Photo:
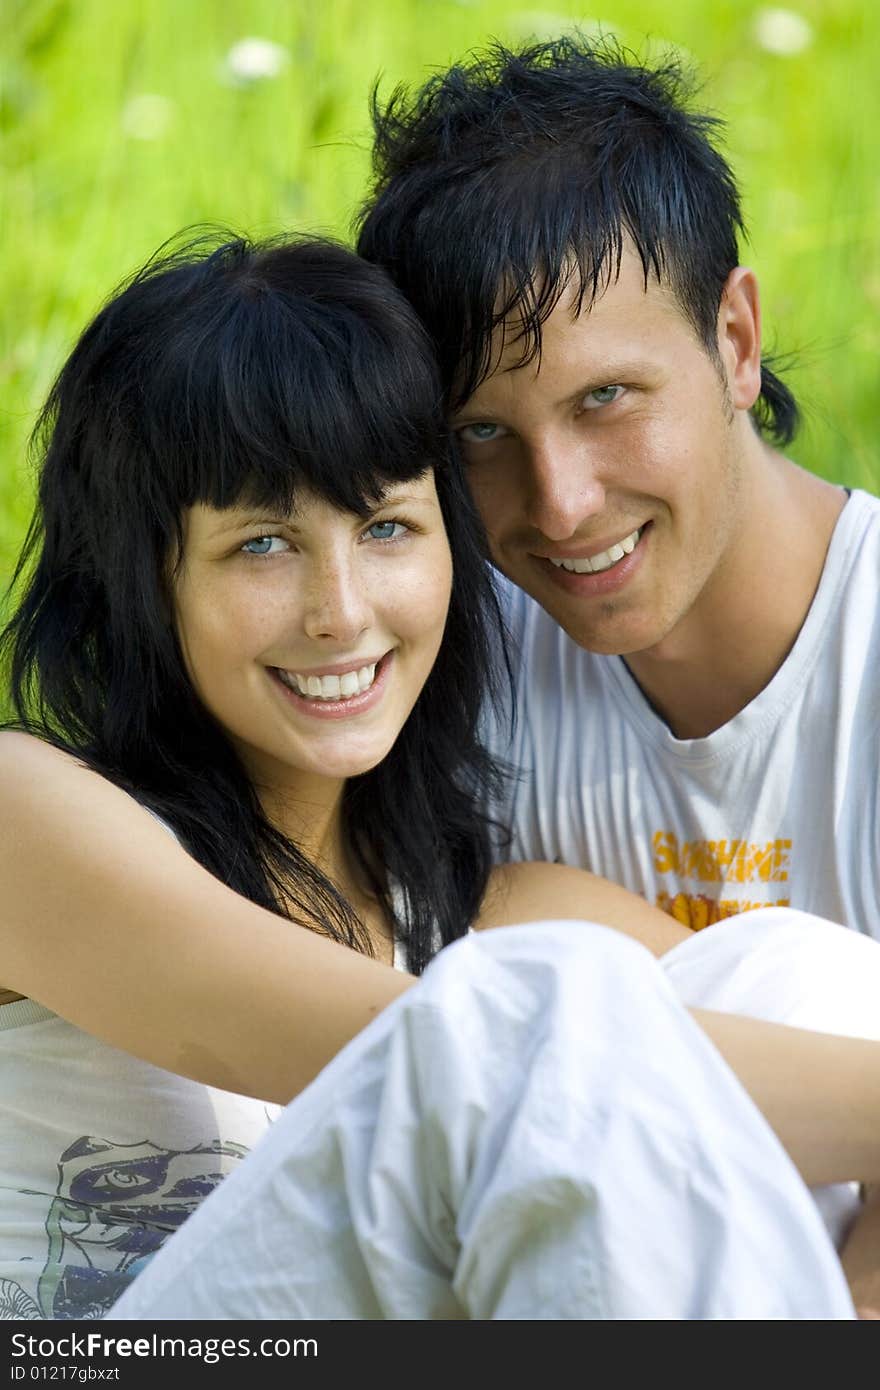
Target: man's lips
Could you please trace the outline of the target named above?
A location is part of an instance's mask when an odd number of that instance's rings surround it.
[[[574,573],[598,573],[609,569],[634,550],[640,539],[643,527],[639,526],[617,540],[607,543],[595,543],[591,546],[582,548],[575,552],[561,555],[557,552],[546,557],[553,565]]]
[[[649,540],[651,525],[650,521],[623,538],[627,543],[615,542],[601,549],[595,544],[589,547],[580,547],[578,554],[560,555],[558,548],[552,556],[535,554],[533,558],[554,585],[565,592],[584,597],[599,596],[616,592],[628,582],[642,564]],[[600,568],[594,569],[597,560]]]

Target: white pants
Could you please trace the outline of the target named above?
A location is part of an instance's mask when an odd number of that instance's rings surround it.
[[[767,908],[737,916],[691,937],[667,954],[660,963],[681,1000],[689,1006],[740,1014],[818,1031],[880,1041],[880,946],[876,941],[811,915],[787,909]],[[812,1189],[814,1197],[836,1246],[840,1248],[860,1207],[857,1183]]]
[[[118,1319],[848,1319],[854,1313],[835,1253],[815,1205],[778,1141],[722,1060],[684,1010],[660,966],[641,947],[605,928],[567,922],[505,928],[471,936],[442,952],[419,983],[358,1036],[284,1112],[263,1141],[158,1254],[109,1315]]]

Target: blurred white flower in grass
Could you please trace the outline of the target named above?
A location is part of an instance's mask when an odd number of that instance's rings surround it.
[[[235,43],[227,53],[223,66],[223,76],[233,84],[242,86],[277,77],[287,64],[289,55],[284,47],[270,40],[257,37],[246,37]]]
[[[805,50],[813,40],[813,30],[809,22],[801,15],[794,11],[780,8],[764,8],[756,12],[753,24],[753,35],[756,42],[761,48],[780,56],[793,56]]]
[[[124,133],[134,139],[149,141],[162,138],[172,123],[175,109],[172,100],[158,94],[144,93],[133,97],[125,104],[121,117],[121,122]]]

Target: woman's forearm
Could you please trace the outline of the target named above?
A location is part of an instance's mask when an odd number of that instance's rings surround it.
[[[866,1203],[847,1240],[841,1253],[841,1261],[857,1311],[862,1318],[880,1319],[880,1189],[875,1188],[869,1191]]]
[[[728,1014],[692,1009],[693,1016],[723,1056],[777,1134],[809,1186],[849,1180],[880,1181],[880,1043],[836,1036]]]

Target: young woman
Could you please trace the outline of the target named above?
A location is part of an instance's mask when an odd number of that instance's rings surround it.
[[[637,937],[658,954],[690,934],[626,892],[559,865],[490,870],[490,829],[478,811],[497,772],[475,735],[480,704],[502,669],[479,529],[445,431],[434,365],[417,320],[380,273],[332,244],[219,245],[194,245],[152,263],[97,315],[64,367],[45,411],[38,510],[17,575],[21,599],[3,637],[19,728],[0,735],[3,1004],[0,1043],[6,1065],[0,1145],[0,1296],[9,1317],[97,1316],[269,1126],[275,1103],[288,1101],[412,982],[439,949],[475,927],[547,917],[596,919]],[[880,1173],[873,1083],[880,1066],[869,1044],[823,1041],[708,1015],[702,1019],[813,1182]],[[790,1091],[796,1065],[814,1069],[810,1109]],[[760,1123],[743,1096],[745,1131]]]

